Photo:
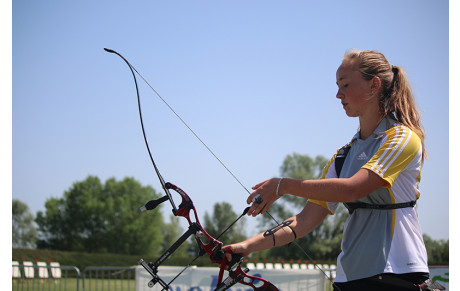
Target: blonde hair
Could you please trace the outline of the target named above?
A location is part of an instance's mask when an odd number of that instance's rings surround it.
[[[379,102],[379,108],[383,116],[392,115],[396,120],[409,128],[417,134],[421,140],[423,155],[422,159],[427,157],[424,144],[425,134],[421,121],[421,115],[414,98],[409,82],[403,69],[398,66],[392,66],[383,54],[377,51],[369,50],[351,50],[346,52],[342,60],[352,61],[356,60],[357,69],[365,80],[370,80],[377,76],[381,81],[381,92]]]

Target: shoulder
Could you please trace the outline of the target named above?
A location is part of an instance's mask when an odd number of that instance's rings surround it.
[[[391,184],[401,172],[408,167],[417,168],[420,166],[422,153],[421,146],[421,140],[413,131],[406,126],[399,124],[394,124],[391,128],[387,129],[381,136],[380,146],[374,156],[362,167],[368,169],[374,172],[383,178],[388,180]]]
[[[354,144],[355,140],[352,140],[352,141],[343,146],[337,150],[333,156],[329,161],[324,168],[321,177],[320,175],[320,179],[335,178],[337,178],[339,173],[337,172],[337,168],[341,169],[348,152],[353,144]]]
[[[403,152],[407,154],[414,154],[418,153],[421,146],[421,140],[416,133],[406,126],[405,126],[396,122],[393,126],[385,131],[381,143],[381,149],[385,150],[387,153],[391,153],[395,154]]]

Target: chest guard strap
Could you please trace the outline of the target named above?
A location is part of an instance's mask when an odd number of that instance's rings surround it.
[[[414,207],[416,203],[416,200],[413,201],[393,204],[371,204],[362,202],[358,202],[344,203],[345,207],[348,209],[350,216],[356,209],[361,208],[369,209],[386,210]],[[335,159],[335,166],[337,177],[339,177],[345,160],[348,153],[351,147],[351,143],[349,143],[342,147],[338,152]]]
[[[348,209],[350,216],[356,209],[360,208],[369,209],[384,210],[388,210],[413,207],[416,205],[416,200],[413,201],[400,203],[390,204],[371,204],[367,203],[359,202],[344,203],[344,206]]]

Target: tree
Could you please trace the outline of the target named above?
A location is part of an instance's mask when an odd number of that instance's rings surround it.
[[[160,198],[150,186],[143,186],[132,178],[126,178],[122,181],[117,181],[113,178],[107,180],[104,185],[96,176],[89,176],[83,181],[74,183],[70,189],[64,193],[64,198],[50,198],[45,202],[46,213],[39,211],[36,219],[40,233],[40,238],[37,244],[38,248],[47,248],[59,250],[94,252],[107,252],[123,254],[135,254],[156,255],[162,250],[157,246],[162,244],[161,228],[164,222],[158,208],[146,213],[139,212],[139,207],[143,205],[150,200]]]
[[[13,248],[34,248],[37,238],[37,230],[33,223],[34,219],[33,215],[29,211],[29,207],[24,203],[16,199],[12,199],[12,244]]]
[[[334,215],[328,217],[316,228],[312,232],[301,238],[297,239],[296,243],[309,253],[315,253],[315,259],[334,260],[340,252],[340,248],[342,237],[343,225],[348,215],[346,208],[341,204]],[[324,156],[318,156],[312,159],[310,156],[294,153],[285,157],[280,170],[280,176],[296,179],[315,179],[319,177],[328,161]],[[304,208],[308,199],[287,195],[270,207],[270,213],[280,222],[294,215]],[[273,248],[267,252],[260,254],[273,258],[299,258],[299,249],[289,245]],[[263,226],[263,231],[274,226],[273,220],[269,217],[263,216],[259,222],[259,226]]]
[[[307,155],[302,155],[294,152],[292,155],[287,155],[280,168],[280,176],[296,179],[315,179],[319,177],[328,160],[322,156],[318,156],[314,159]],[[270,213],[279,221],[291,216],[298,212],[306,205],[307,199],[291,195],[287,195],[280,199],[270,206]],[[273,223],[273,220],[267,216],[262,216],[259,222],[259,226],[265,228]]]
[[[280,173],[282,177],[288,177],[294,179],[315,179],[319,178],[322,173],[323,169],[326,165],[328,161],[324,156],[318,156],[313,159],[308,155],[302,155],[294,152],[292,155],[287,155],[280,168]],[[287,195],[284,200],[285,200],[298,210],[299,210],[305,206],[307,200],[304,198],[298,197],[291,195]]]
[[[246,236],[244,232],[245,217],[243,217],[230,228],[221,235],[223,231],[233,223],[240,215],[234,212],[230,203],[225,202],[214,204],[214,207],[212,217],[205,211],[204,222],[205,228],[210,235],[216,238],[220,235],[219,240],[228,244],[242,241],[246,239]]]
[[[427,252],[429,265],[449,265],[449,240],[445,241],[446,240],[434,240],[426,234],[424,234],[423,237]]]
[[[184,232],[180,225],[180,221],[179,217],[171,214],[170,217],[170,223],[166,223],[162,229],[163,239],[162,248],[164,251],[171,247],[173,243],[177,241]],[[171,254],[171,259],[178,258],[189,258],[188,249],[189,249],[190,239],[182,244],[176,251]]]

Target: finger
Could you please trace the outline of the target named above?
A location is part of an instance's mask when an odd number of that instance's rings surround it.
[[[230,252],[226,252],[225,255],[228,262],[232,261],[232,253]]]
[[[254,198],[257,194],[258,193],[254,192],[248,196],[247,200],[247,204],[251,204],[253,202]]]
[[[270,206],[268,203],[266,204],[265,204],[263,208],[260,212],[259,214],[263,214],[267,212],[269,210]]]
[[[253,203],[257,203],[258,204],[262,203],[262,196],[261,198],[260,194],[257,194],[252,201]]]
[[[265,207],[266,203],[261,203],[263,204],[257,204],[252,213],[250,214],[254,217],[255,217],[260,214],[261,214],[263,210]]]
[[[261,204],[263,202],[262,198],[260,194],[258,194],[254,196],[252,200],[252,203]]]
[[[259,214],[260,210],[263,209],[263,205],[262,205],[264,202],[260,194],[256,194],[253,198],[252,200],[252,204],[248,211],[248,215],[257,216],[255,215]]]
[[[227,245],[222,247],[222,251],[223,251],[227,260],[227,261],[231,261],[232,259],[232,255],[233,251],[230,245]]]
[[[250,206],[250,208],[247,214],[249,216],[251,216],[255,217],[259,212],[258,208],[260,207],[260,204],[254,203]]]
[[[265,180],[265,181],[259,183],[252,187],[253,190],[256,190],[257,189],[268,181],[269,180]]]
[[[257,190],[253,192],[248,196],[247,200],[247,204],[250,204],[255,202],[255,199],[258,194],[260,196],[259,192]]]
[[[253,204],[252,204],[249,209],[247,213],[248,216],[254,216],[252,215],[254,211],[254,209],[257,207]]]

